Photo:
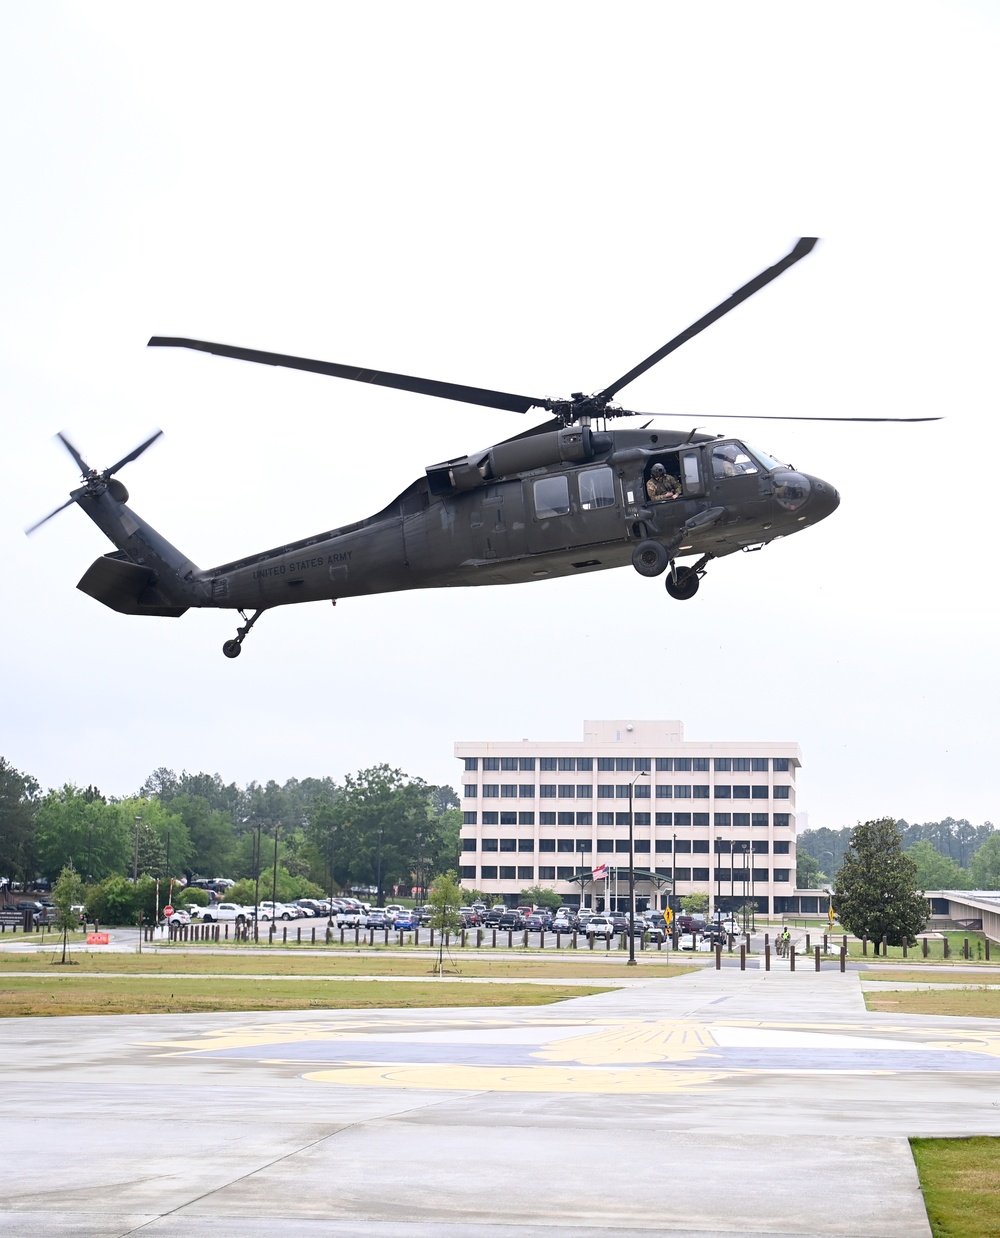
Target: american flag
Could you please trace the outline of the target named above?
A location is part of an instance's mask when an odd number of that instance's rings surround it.
[[[592,878],[595,880],[601,880],[607,878],[608,865],[604,863],[592,869]]]

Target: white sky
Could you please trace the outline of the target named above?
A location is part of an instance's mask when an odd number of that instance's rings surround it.
[[[0,754],[47,786],[71,781],[126,795],[157,765],[217,772],[227,781],[345,774],[382,760],[433,782],[460,782],[454,739],[580,739],[583,718],[682,718],[688,740],[794,740],[804,750],[798,803],[815,828],[891,814],[913,820],[998,817],[995,538],[997,195],[996,155],[998,12],[991,3],[378,3],[8,2],[0,10],[1,169],[0,386],[6,483],[0,501],[2,696]],[[64,500],[77,477],[53,433],[66,430],[91,464],[104,468],[160,425],[166,437],[123,473],[135,509],[203,567],[371,514],[432,463],[519,433],[529,422],[513,415],[179,351],[145,349],[150,334],[184,335],[546,396],[602,388],[786,251],[800,234],[824,238],[808,259],[621,393],[629,407],[687,413],[681,424],[733,432],[839,487],[841,510],[805,535],[712,565],[696,599],[679,604],[630,569],[535,586],[415,593],[282,609],[264,616],[236,662],[219,651],[237,622],[231,611],[191,611],[180,620],[120,617],[74,589],[89,562],[112,548],[76,508],[27,539],[21,529]],[[753,410],[790,415],[944,415],[940,424],[892,427],[725,421]]]

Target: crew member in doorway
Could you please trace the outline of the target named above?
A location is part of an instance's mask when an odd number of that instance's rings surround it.
[[[680,494],[680,483],[676,478],[667,472],[665,466],[661,463],[655,463],[652,468],[650,477],[646,484],[647,494],[650,500],[656,502],[678,498]]]

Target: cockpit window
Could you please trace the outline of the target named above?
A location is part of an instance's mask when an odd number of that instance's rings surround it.
[[[713,474],[717,478],[731,477],[759,473],[759,466],[750,456],[742,444],[734,442],[716,444],[712,449]]]
[[[755,459],[762,464],[765,469],[769,471],[776,468],[788,468],[787,464],[778,461],[755,447],[751,447],[747,449]]]

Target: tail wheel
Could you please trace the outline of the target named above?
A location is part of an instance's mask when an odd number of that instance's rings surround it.
[[[632,565],[641,576],[653,577],[662,573],[666,568],[669,562],[669,554],[665,547],[658,542],[648,539],[639,543],[634,549],[632,555]]]
[[[678,600],[687,600],[693,597],[698,590],[700,581],[698,574],[693,568],[682,566],[676,568],[675,572],[668,574],[665,581],[666,590],[671,597]]]

